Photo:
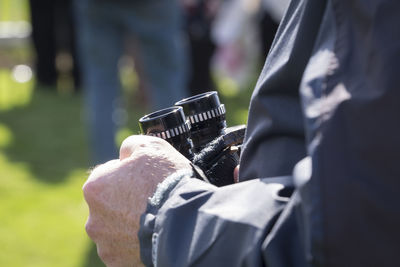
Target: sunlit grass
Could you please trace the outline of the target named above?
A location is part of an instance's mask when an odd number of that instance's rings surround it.
[[[64,183],[58,185],[43,183],[33,176],[28,164],[10,162],[4,155],[0,155],[0,204],[0,214],[1,222],[0,233],[1,237],[0,242],[0,266],[80,266],[87,252],[89,243],[82,227],[88,210],[83,202],[80,189],[83,179],[86,175],[85,170],[73,170],[66,178]]]
[[[137,134],[138,134],[138,132],[134,132],[130,129],[126,127],[123,127],[117,132],[116,141],[117,146],[120,146],[122,144],[123,140],[130,136],[130,135]]]
[[[28,81],[22,82],[18,82],[13,76],[11,70],[7,69],[0,69],[0,111],[8,110],[16,107],[20,107],[28,104],[31,99],[33,90],[33,86],[34,82],[32,79]]]
[[[14,76],[15,66],[31,62],[32,52],[25,42],[18,47],[0,47],[3,59],[14,60],[13,64],[0,67],[0,266],[21,267],[64,267],[86,267],[103,266],[96,255],[96,249],[85,233],[84,226],[88,213],[87,208],[82,196],[82,186],[88,175],[89,162],[86,127],[84,117],[82,95],[72,95],[70,79],[60,79],[58,92],[35,87],[35,79],[24,79],[24,71],[21,76]],[[129,60],[120,66],[121,79],[125,96],[124,100],[128,115],[126,124],[119,130],[115,141],[119,145],[127,136],[140,132],[136,121],[148,111],[137,96],[138,79]],[[248,88],[239,88],[231,79],[220,77],[215,77],[221,100],[227,108],[227,121],[230,126],[247,123],[247,109],[253,85],[250,81]],[[0,21],[29,21],[27,0],[0,0]]]
[[[228,77],[222,77],[218,79],[218,90],[221,95],[227,97],[233,97],[237,96],[240,92],[240,88],[236,82]]]
[[[82,194],[81,188],[87,176],[86,170],[89,168],[86,129],[83,118],[83,103],[81,95],[61,94],[54,91],[37,90],[33,88],[33,81],[18,84],[11,76],[9,70],[1,70],[3,85],[0,89],[0,234],[0,266],[11,266],[15,267],[36,266],[40,267],[53,266],[102,266],[95,252],[95,248],[84,233],[84,226],[88,213]],[[245,123],[247,119],[247,109],[250,93],[249,89],[242,89],[233,94],[221,93],[221,99],[227,108],[227,119],[230,126]],[[119,132],[116,141],[119,145],[126,136],[138,133],[137,119],[144,114],[145,110],[128,106],[128,122]],[[134,95],[128,95],[125,100],[134,99]]]
[[[13,136],[9,128],[5,125],[0,123],[0,149],[5,148],[11,145],[11,144],[13,140]]]
[[[33,89],[33,82],[19,83],[12,78],[9,71],[3,69],[0,91],[0,204],[0,266],[35,266],[39,267],[48,266],[102,266],[93,251],[94,247],[83,230],[88,211],[82,196],[81,188],[87,176],[88,161],[85,129],[82,118],[82,109],[81,96],[60,95],[55,92],[48,92]]]
[[[0,0],[0,21],[29,21],[30,17],[29,14],[29,9],[28,0]]]

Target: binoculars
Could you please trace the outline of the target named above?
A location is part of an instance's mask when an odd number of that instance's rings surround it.
[[[142,134],[154,136],[161,138],[167,141],[194,164],[201,168],[210,182],[217,186],[227,185],[233,183],[233,171],[239,162],[240,148],[243,142],[246,127],[243,125],[227,127],[225,114],[226,112],[224,104],[221,104],[218,95],[217,91],[211,91],[180,100],[171,107],[148,114],[139,119],[139,125]]]

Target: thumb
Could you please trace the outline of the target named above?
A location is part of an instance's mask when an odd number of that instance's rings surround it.
[[[142,138],[147,136],[139,135],[133,135],[128,137],[122,142],[119,153],[119,159],[122,160],[130,157],[135,150],[141,145],[139,144],[142,144],[146,141]]]
[[[123,160],[132,156],[132,154],[139,150],[144,150],[142,149],[151,147],[150,148],[154,149],[157,147],[161,147],[166,145],[164,144],[168,144],[167,142],[160,138],[151,136],[143,135],[132,135],[125,139],[122,143],[120,148],[119,159]]]

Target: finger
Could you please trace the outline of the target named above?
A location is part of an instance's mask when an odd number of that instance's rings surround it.
[[[87,234],[91,240],[95,243],[98,241],[98,229],[93,222],[90,213],[87,221],[85,225],[85,229]]]
[[[90,204],[92,199],[95,198],[100,195],[103,188],[103,186],[100,178],[105,176],[120,165],[120,161],[118,160],[112,160],[100,165],[99,165],[92,170],[88,178],[83,185],[82,189],[83,191],[84,197],[87,203]]]
[[[90,171],[90,174],[87,180],[84,185],[87,183],[95,180],[102,175],[103,175],[111,170],[115,169],[120,164],[119,160],[115,159],[116,160],[111,160],[107,162],[100,165],[97,165],[94,169]]]
[[[234,175],[234,181],[235,183],[239,182],[239,169],[240,165],[237,165],[234,170],[233,177]]]
[[[136,151],[140,149],[142,149],[150,147],[154,149],[157,147],[163,147],[170,146],[166,141],[160,138],[152,136],[142,135],[132,135],[125,139],[122,143],[120,149],[120,160],[123,160],[129,157]]]
[[[126,158],[130,157],[135,150],[141,147],[146,147],[146,144],[149,142],[149,138],[155,138],[150,136],[142,135],[134,135],[127,137],[122,143],[120,149],[120,160],[126,159]]]
[[[137,144],[135,143],[137,143],[136,138],[137,140],[137,135],[133,135],[128,137],[122,142],[120,149],[119,155],[119,159],[122,160],[129,157],[133,152],[133,151]]]

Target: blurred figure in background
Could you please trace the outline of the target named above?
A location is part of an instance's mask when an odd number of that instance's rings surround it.
[[[235,82],[239,88],[247,88],[250,80],[254,79],[254,73],[258,73],[271,46],[279,24],[282,17],[289,3],[289,0],[232,0],[228,1],[223,1],[218,13],[214,21],[211,35],[217,48],[215,52],[214,68],[218,75],[227,77]]]
[[[187,96],[186,89],[187,80],[186,75],[187,56],[182,37],[182,15],[179,3],[175,0],[166,0],[162,1],[152,0],[143,1],[119,0],[75,0],[74,5],[78,29],[78,45],[83,77],[82,81],[86,97],[86,104],[94,164],[107,161],[117,156],[115,140],[116,128],[115,114],[116,102],[121,86],[119,78],[118,63],[124,52],[124,45],[127,38],[134,39],[137,46],[135,50],[135,63],[140,65],[141,78],[146,80],[151,109],[154,110],[167,107],[182,98]]]
[[[191,71],[189,77],[189,87],[192,95],[216,89],[211,73],[216,69],[218,74],[228,76],[240,84],[247,86],[248,78],[255,71],[254,67],[258,68],[263,65],[262,59],[267,55],[278,27],[279,23],[288,4],[289,0],[231,0],[227,1],[219,0],[181,0],[184,8],[186,21],[186,31],[189,43],[191,64]]]
[[[216,89],[211,74],[211,62],[216,46],[211,37],[211,32],[214,18],[218,11],[221,0],[181,0],[184,8],[186,21],[186,32],[188,37],[191,63],[189,83],[189,88],[192,96],[198,94]]]
[[[38,88],[52,89],[56,89],[58,76],[59,75],[56,64],[56,58],[59,52],[65,52],[69,54],[72,60],[71,72],[73,79],[75,90],[79,90],[80,86],[80,72],[77,60],[75,44],[75,28],[72,11],[72,0],[29,0],[30,6],[32,30],[32,38],[36,56],[35,61],[35,66]]]

